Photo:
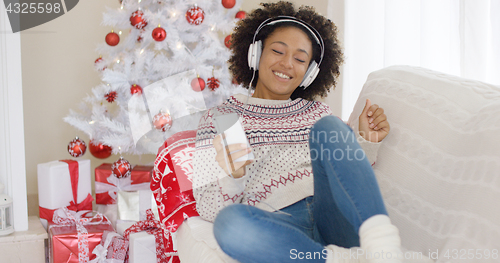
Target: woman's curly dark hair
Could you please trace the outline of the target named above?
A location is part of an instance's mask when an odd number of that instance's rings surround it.
[[[229,60],[229,68],[236,82],[243,85],[244,87],[249,88],[253,73],[253,70],[248,67],[248,49],[253,40],[254,34],[260,24],[266,19],[277,16],[292,16],[304,21],[316,29],[324,40],[324,56],[320,66],[320,70],[318,76],[305,90],[298,88],[292,93],[291,99],[302,98],[308,100],[314,100],[315,96],[325,97],[330,88],[335,86],[337,77],[340,73],[339,68],[343,61],[343,56],[342,51],[337,39],[337,29],[333,22],[321,15],[315,12],[313,7],[305,6],[301,6],[297,12],[291,2],[281,1],[276,3],[261,3],[262,8],[253,10],[246,18],[239,21],[231,37],[231,46],[232,54]],[[288,23],[277,23],[277,24],[264,27],[259,33],[256,41],[260,39],[263,41],[277,28],[281,27],[294,26]],[[319,55],[319,47],[313,40],[313,58],[316,54],[315,60],[318,61]],[[254,79],[252,87],[254,90],[256,83]],[[258,79],[258,70],[255,75],[255,79]]]

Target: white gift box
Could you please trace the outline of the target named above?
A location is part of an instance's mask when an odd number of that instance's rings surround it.
[[[52,162],[37,164],[38,191],[39,203],[40,207],[53,210],[62,207],[70,206],[70,202],[74,200],[73,195],[72,186],[68,163],[60,161],[52,161]],[[90,160],[81,159],[83,160],[76,160],[78,163],[77,203],[80,203],[86,199],[91,192],[91,183]],[[47,220],[41,219],[44,228],[47,229]]]
[[[157,263],[156,253],[156,249],[155,236],[143,231],[144,232],[133,233],[129,235],[129,263],[135,263],[133,262],[142,263]],[[118,221],[117,223],[116,230],[120,235],[124,235],[125,230],[132,226],[136,222],[132,221]]]
[[[157,263],[155,237],[145,232],[140,232],[129,235],[129,262],[132,263],[136,262],[137,263]]]
[[[140,190],[131,192],[125,191],[121,191],[117,192],[117,204],[102,205],[96,204],[97,209],[96,210],[104,215],[111,221],[114,228],[116,228],[120,222],[129,222],[133,223],[142,220],[146,219],[146,209],[152,209],[155,218],[159,220],[158,209],[151,190]]]
[[[116,225],[118,217],[118,209],[117,204],[101,205],[103,204],[96,204],[96,211],[106,216],[111,223],[114,229],[115,228],[116,230]]]

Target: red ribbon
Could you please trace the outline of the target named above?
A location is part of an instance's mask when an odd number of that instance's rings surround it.
[[[78,161],[70,160],[59,160],[68,164],[69,171],[70,175],[73,197],[73,201],[70,201],[70,205],[67,206],[68,209],[76,212],[84,210],[92,210],[92,201],[94,200],[90,193],[87,196],[81,203],[77,203],[78,190],[79,174],[79,166]],[[55,209],[48,209],[43,207],[39,207],[39,214],[40,218],[43,218],[52,223],[53,216]]]

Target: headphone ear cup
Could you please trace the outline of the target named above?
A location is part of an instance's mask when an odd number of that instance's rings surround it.
[[[312,61],[307,70],[304,76],[303,80],[299,86],[302,86],[304,89],[308,87],[314,81],[317,76],[319,72],[319,68],[316,62],[317,61]]]
[[[262,42],[263,41],[259,40],[255,43],[256,45],[255,49],[256,47],[255,53],[256,51],[255,62],[255,70],[257,70],[259,69],[259,65],[260,59],[262,52]]]
[[[254,56],[253,51],[255,47],[255,43],[251,43],[248,50],[248,65],[250,69],[253,69],[254,67],[253,58]]]
[[[250,44],[248,52],[248,62],[249,68],[254,70],[258,70],[259,62],[261,54],[262,48],[262,44],[261,40],[259,40],[254,43]]]

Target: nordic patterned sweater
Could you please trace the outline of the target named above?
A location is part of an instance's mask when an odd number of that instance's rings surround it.
[[[212,118],[217,107],[208,110],[200,120],[196,137],[196,147],[193,159],[193,193],[197,203],[197,211],[203,219],[213,222],[216,216],[221,209],[233,203],[243,203],[255,206],[266,211],[272,211],[283,208],[314,194],[312,168],[308,142],[310,129],[315,122],[324,116],[333,114],[327,104],[317,101],[308,101],[300,98],[293,100],[271,100],[249,97],[247,103],[247,96],[242,94],[235,94],[222,104],[227,107],[232,109],[240,115],[240,119],[254,154],[256,160],[247,166],[245,175],[237,180],[228,176],[215,160],[216,151],[212,143],[213,139],[217,134]],[[370,162],[374,162],[380,143],[370,143],[358,135],[358,141],[365,152]],[[244,105],[246,110],[242,116]]]

